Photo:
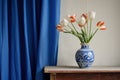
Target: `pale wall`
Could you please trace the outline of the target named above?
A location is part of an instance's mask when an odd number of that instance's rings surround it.
[[[94,50],[95,56],[95,60],[93,66],[116,66],[120,65],[120,0],[88,0],[88,9],[87,8],[87,3],[86,5],[87,0],[61,0],[61,20],[68,14],[72,14],[76,13],[77,15],[86,12],[86,8],[88,11],[91,11],[92,10],[96,12],[96,18],[94,22],[95,23],[100,20],[102,20],[106,22],[107,30],[105,31],[99,31],[92,40],[91,44],[90,42],[90,47]],[[74,58],[76,50],[80,48],[80,43],[78,39],[71,35],[66,34],[62,33],[60,34],[59,43],[58,61],[58,65],[71,66],[77,66],[76,61],[75,63],[75,58]]]

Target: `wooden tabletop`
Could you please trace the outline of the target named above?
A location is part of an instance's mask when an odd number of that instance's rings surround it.
[[[109,67],[102,66],[94,67],[86,68],[82,68],[82,69],[78,67],[74,66],[47,66],[44,68],[44,72],[47,73],[116,73],[116,72],[120,73],[120,67],[113,67],[107,66]]]

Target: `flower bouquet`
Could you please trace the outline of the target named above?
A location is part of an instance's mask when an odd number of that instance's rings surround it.
[[[64,19],[58,24],[56,28],[57,28],[57,30],[64,33],[68,33],[73,35],[75,36],[80,40],[81,44],[81,49],[80,49],[76,52],[75,59],[76,57],[76,62],[77,62],[80,68],[90,67],[89,66],[91,65],[94,60],[94,55],[92,50],[90,49],[89,48],[89,44],[92,38],[93,38],[97,31],[102,30],[106,30],[105,22],[102,21],[98,21],[94,27],[92,26],[93,24],[92,25],[94,18],[95,20],[96,12],[92,11],[81,15],[78,17],[74,14],[75,15],[68,15],[66,19]]]
[[[85,14],[83,14],[78,18],[77,19],[75,14],[73,15],[68,15],[67,19],[63,19],[57,26],[56,28],[61,32],[72,34],[77,37],[80,41],[81,43],[85,43],[88,44],[91,40],[98,30],[106,30],[106,27],[104,22],[102,21],[97,22],[96,27],[93,28],[96,30],[91,30],[93,29],[92,25],[93,21],[94,18],[95,20],[95,15],[97,14],[93,11],[89,12]]]

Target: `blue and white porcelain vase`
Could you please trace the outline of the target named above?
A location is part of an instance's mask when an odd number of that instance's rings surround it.
[[[78,50],[77,51],[75,57],[77,63],[80,68],[86,68],[91,66],[94,61],[94,54],[93,49],[92,51],[89,47],[89,45],[82,43],[81,46],[82,47]]]

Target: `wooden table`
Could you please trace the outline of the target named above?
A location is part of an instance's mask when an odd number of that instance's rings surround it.
[[[120,80],[120,67],[93,67],[82,69],[81,69],[77,67],[72,67],[68,66],[70,67],[65,66],[67,67],[57,66],[47,66],[44,68],[44,72],[46,73],[50,73],[50,80]]]

